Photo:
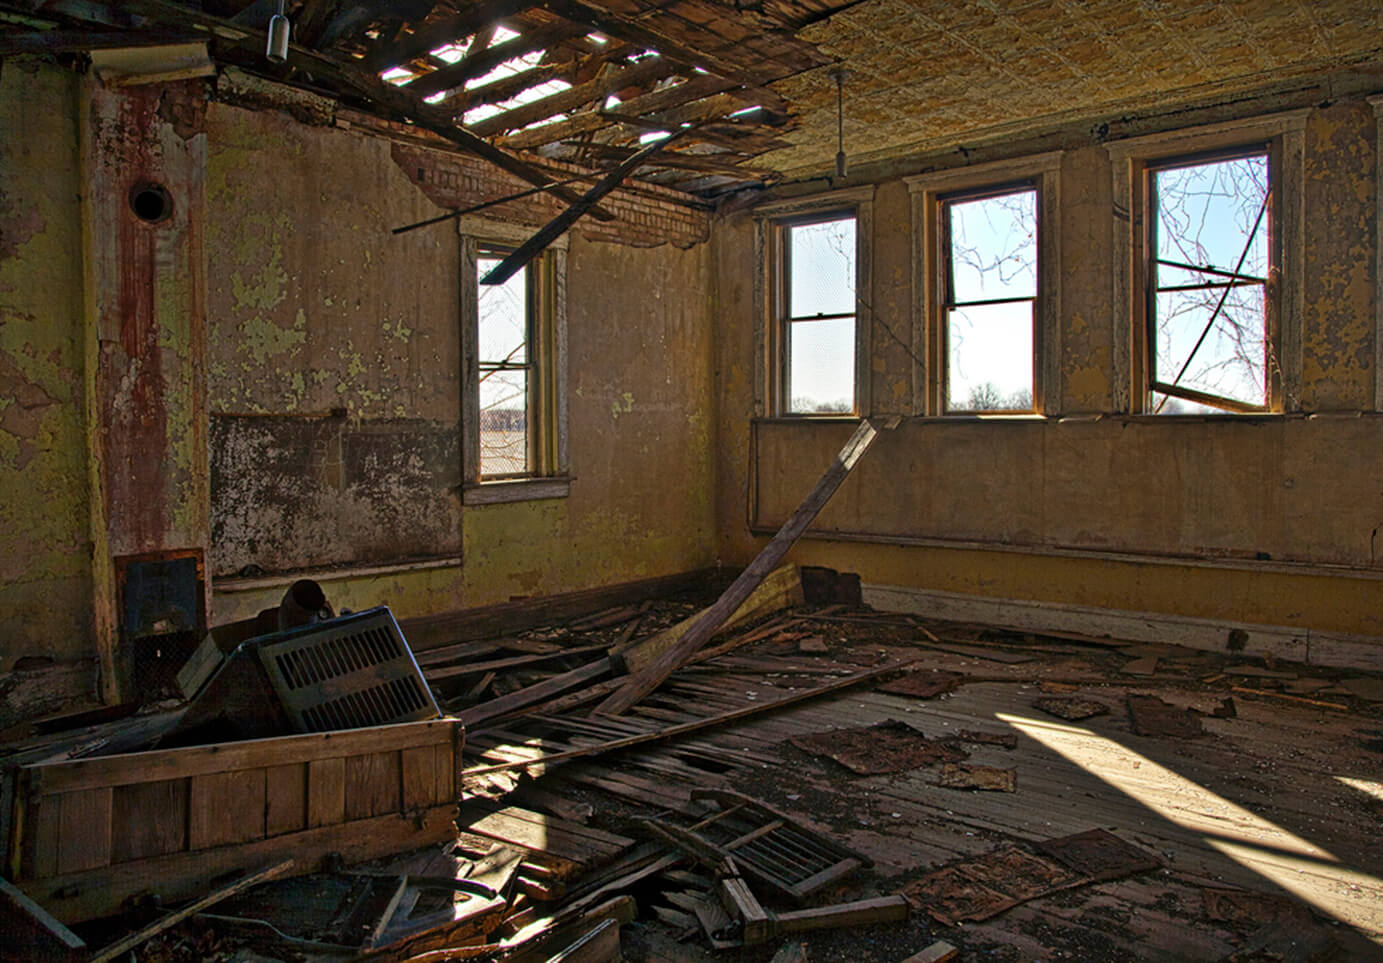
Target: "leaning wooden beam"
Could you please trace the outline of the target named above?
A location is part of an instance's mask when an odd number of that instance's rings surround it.
[[[102,950],[93,957],[91,963],[109,963],[171,927],[213,905],[263,882],[269,881],[286,873],[294,867],[294,861],[289,859],[241,879],[185,906]]]
[[[779,568],[769,575],[723,623],[720,628],[726,628],[802,602],[803,596],[800,569],[793,564]],[[662,654],[676,645],[697,622],[702,613],[697,614],[635,643],[613,649],[610,654],[615,667],[625,673],[634,674],[649,666]]]
[[[919,660],[921,656],[910,657],[830,682],[818,687],[794,691],[780,699],[761,702],[702,719],[585,747],[528,759],[465,770],[460,774],[463,778],[499,771],[505,771],[555,763],[597,755],[645,743],[668,739],[699,730],[724,725],[755,714],[774,710],[867,682],[897,671]]]
[[[667,677],[690,658],[722,625],[776,567],[840,486],[879,432],[869,419],[864,419],[816,485],[768,544],[722,595],[679,640],[676,645],[665,652],[604,701],[596,711],[609,715],[617,715],[626,711],[660,686]]]
[[[587,211],[594,207],[603,197],[618,187],[620,183],[660,150],[695,128],[684,128],[660,140],[655,141],[622,162],[588,190],[580,199],[538,231],[482,278],[479,283],[486,285],[502,284],[520,270],[554,241]]]

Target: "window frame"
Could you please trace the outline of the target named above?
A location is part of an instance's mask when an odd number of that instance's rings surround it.
[[[1309,109],[1304,109],[1129,138],[1104,145],[1111,161],[1113,211],[1111,244],[1114,252],[1112,330],[1115,412],[1165,419],[1278,415],[1301,409],[1304,236],[1304,131]],[[1269,353],[1268,406],[1238,411],[1223,408],[1211,413],[1153,414],[1151,383],[1154,317],[1150,307],[1153,242],[1151,178],[1154,171],[1186,161],[1241,156],[1267,148],[1269,173],[1269,269],[1265,293]]]
[[[528,238],[529,230],[523,226],[497,223],[475,218],[459,218],[457,227],[460,244],[461,400],[462,501],[465,506],[561,497],[569,495],[566,291],[568,238],[562,236],[527,266],[528,302],[528,454],[531,470],[523,474],[481,477],[478,261],[482,251],[514,249]]]
[[[755,303],[761,306],[756,318],[755,416],[800,420],[852,420],[868,416],[871,408],[871,317],[866,293],[871,291],[871,265],[874,186],[840,190],[805,198],[760,205],[755,210],[757,259],[761,267],[755,278]],[[788,269],[786,230],[792,227],[835,220],[846,216],[855,218],[855,284],[854,393],[852,410],[845,412],[790,412],[787,340],[791,320],[788,316]]]
[[[912,337],[913,347],[913,414],[949,418],[1018,418],[1051,417],[1060,413],[1062,393],[1060,362],[1060,185],[1063,150],[925,173],[903,178],[911,195],[913,299]],[[1032,409],[952,410],[947,409],[948,333],[946,318],[951,283],[950,273],[949,228],[945,215],[947,203],[1000,195],[1026,189],[1036,191],[1037,239],[1037,291],[1034,300]]]

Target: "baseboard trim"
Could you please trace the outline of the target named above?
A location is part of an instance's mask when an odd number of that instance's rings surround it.
[[[1139,642],[1160,642],[1209,651],[1226,652],[1230,631],[1238,629],[1248,634],[1243,653],[1316,665],[1383,671],[1383,637],[1359,635],[1184,616],[989,597],[907,587],[866,583],[862,587],[864,603],[880,610],[913,614],[949,621],[973,622],[1026,631],[1067,631]]]

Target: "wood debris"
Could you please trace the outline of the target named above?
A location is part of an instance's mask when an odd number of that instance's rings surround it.
[[[968,757],[965,751],[945,741],[928,739],[922,732],[901,721],[889,720],[872,726],[834,730],[792,738],[791,744],[804,751],[832,759],[857,774],[868,775],[903,771],[936,764],[958,762]]]

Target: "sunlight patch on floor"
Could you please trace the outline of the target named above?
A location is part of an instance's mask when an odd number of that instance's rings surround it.
[[[1383,942],[1383,881],[1340,864],[1335,855],[1234,803],[1120,743],[1083,728],[999,712],[996,717],[1177,825],[1202,834],[1206,844],[1327,914],[1356,927],[1376,941]],[[1341,780],[1352,786],[1359,781]]]

